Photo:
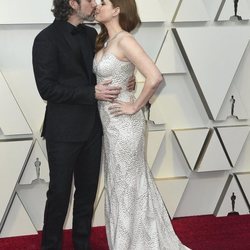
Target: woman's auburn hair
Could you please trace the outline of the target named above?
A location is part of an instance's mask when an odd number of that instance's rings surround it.
[[[120,9],[119,18],[119,23],[122,29],[128,32],[130,32],[136,28],[141,22],[140,18],[138,14],[137,8],[135,0],[110,0],[114,8],[117,7],[121,8]],[[106,28],[103,24],[100,24],[101,28],[101,30],[97,37],[96,42],[96,53],[104,47],[104,43],[107,41],[108,37],[108,32]]]

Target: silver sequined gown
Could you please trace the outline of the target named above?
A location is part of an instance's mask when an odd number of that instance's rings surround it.
[[[108,109],[110,103],[99,100],[99,110],[103,126],[104,134],[104,160],[105,190],[106,194],[105,201],[105,211],[106,229],[109,247],[112,250],[166,250],[189,249],[182,245],[174,232],[167,212],[146,162],[144,148],[145,124],[143,113],[140,111],[133,115],[124,115],[117,117],[112,116]],[[112,84],[121,86],[122,90],[118,99],[124,101],[134,101],[134,95],[126,90],[126,84],[134,71],[134,66],[129,62],[120,61],[111,53],[106,53],[99,62],[94,61],[94,71],[97,77],[97,82],[99,83],[106,79],[112,79]]]

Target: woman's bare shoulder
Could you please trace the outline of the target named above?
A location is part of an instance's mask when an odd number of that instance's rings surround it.
[[[131,46],[133,47],[138,45],[138,44],[135,38],[131,33],[125,31],[121,33],[119,38],[118,45],[119,47],[124,48],[129,48]]]

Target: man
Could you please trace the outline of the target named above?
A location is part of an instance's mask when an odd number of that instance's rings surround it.
[[[93,209],[98,180],[100,163],[102,130],[96,100],[113,101],[119,93],[119,88],[109,87],[108,83],[96,85],[96,79],[92,72],[96,33],[95,29],[79,24],[93,16],[96,5],[95,0],[53,0],[53,11],[56,20],[37,35],[33,47],[33,67],[38,90],[42,98],[47,101],[46,112],[42,134],[46,139],[46,144],[48,156],[50,175],[50,181],[44,217],[44,224],[42,238],[42,249],[61,249],[63,226],[68,208],[73,176],[75,187],[73,213],[73,242],[75,250],[82,250],[89,249],[89,239]]]

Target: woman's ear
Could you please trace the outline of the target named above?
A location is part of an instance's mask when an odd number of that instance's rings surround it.
[[[113,16],[116,16],[120,14],[120,7],[115,7],[117,8],[114,8]]]

